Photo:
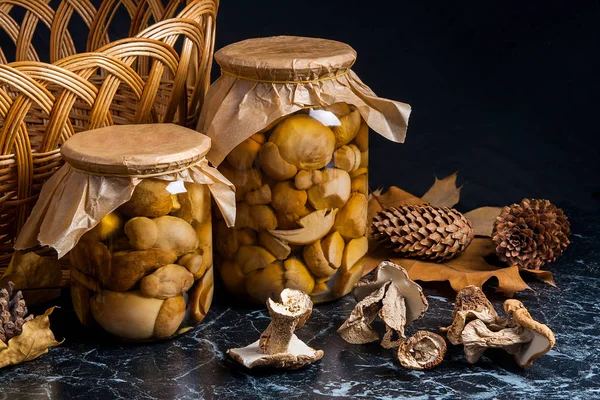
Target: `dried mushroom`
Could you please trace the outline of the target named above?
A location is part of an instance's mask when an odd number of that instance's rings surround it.
[[[401,344],[398,350],[398,359],[402,366],[409,369],[418,370],[422,370],[431,369],[439,365],[442,361],[445,355],[447,348],[444,338],[434,333],[422,330],[417,332],[407,340]]]
[[[248,368],[260,366],[269,366],[278,368],[297,369],[313,363],[323,358],[323,351],[310,348],[294,334],[295,329],[302,327],[312,312],[312,302],[307,294],[297,290],[285,289],[280,293],[281,303],[277,303],[270,298],[266,301],[271,318],[271,322],[258,340],[246,347],[229,349],[227,353],[236,361]]]
[[[385,261],[377,267],[373,279],[358,284],[353,293],[359,302],[354,309],[350,316],[337,331],[347,341],[354,344],[365,343],[377,340],[378,336],[370,326],[376,315],[382,319],[386,326],[386,333],[381,343],[383,347],[389,348],[398,346],[405,340],[404,327],[422,316],[428,308],[428,304],[419,285],[409,279],[405,270],[390,262]]]
[[[420,286],[409,278],[408,274],[405,269],[389,261],[383,261],[375,270],[372,278],[368,280],[359,282],[353,292],[357,301],[361,301],[365,297],[382,286],[385,282],[392,281],[396,284],[405,298],[406,302],[407,314],[406,313],[407,325],[421,318],[428,309],[428,303]]]
[[[514,357],[519,366],[524,368],[532,365],[535,359],[546,353],[554,346],[555,340],[553,333],[546,325],[534,321],[522,303],[516,300],[506,300],[504,304],[504,310],[511,317],[507,318],[498,316],[493,307],[479,288],[475,286],[468,286],[457,293],[456,305],[453,314],[454,319],[451,326],[442,329],[446,334],[449,341],[453,344],[463,344],[466,358],[469,363],[476,363],[487,348],[502,348]]]

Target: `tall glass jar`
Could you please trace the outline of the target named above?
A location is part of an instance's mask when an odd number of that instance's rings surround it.
[[[219,257],[219,272],[228,290],[232,293],[258,302],[277,297],[284,288],[298,289],[310,294],[316,303],[347,295],[361,276],[368,248],[368,127],[395,141],[403,140],[410,109],[408,105],[378,98],[350,69],[357,55],[349,45],[329,40],[294,37],[274,37],[247,40],[227,46],[216,53],[215,58],[221,67],[222,75],[209,90],[199,125],[213,140],[214,145],[208,157],[236,187],[237,215],[234,229],[228,228],[224,222],[217,220],[215,224],[215,244]]]
[[[16,245],[24,247],[37,243],[54,247],[60,256],[69,251],[71,266],[71,292],[74,309],[81,322],[88,327],[98,327],[122,339],[140,341],[168,338],[186,331],[201,321],[209,310],[213,292],[211,191],[222,201],[233,203],[233,189],[228,181],[208,164],[204,156],[210,147],[210,139],[200,133],[172,124],[157,124],[108,127],[80,133],[67,140],[60,150],[67,163],[44,187],[41,196]]]

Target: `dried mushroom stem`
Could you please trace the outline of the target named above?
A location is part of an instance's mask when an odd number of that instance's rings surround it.
[[[431,332],[421,330],[417,332],[407,340],[401,344],[398,350],[398,359],[402,366],[409,369],[418,370],[422,370],[431,369],[437,366],[443,361],[447,348],[445,341],[441,336]]]
[[[271,322],[260,338],[259,345],[261,353],[271,355],[281,353],[286,353],[291,339],[294,332],[297,327],[301,327],[309,317],[312,311],[312,302],[309,296],[302,292],[296,290],[286,289],[281,292],[281,304],[268,298],[267,305],[271,318]]]

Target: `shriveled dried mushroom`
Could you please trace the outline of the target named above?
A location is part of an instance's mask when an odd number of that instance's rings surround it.
[[[359,302],[349,317],[337,331],[348,342],[356,344],[368,343],[377,340],[378,336],[370,325],[378,314],[386,326],[386,332],[380,345],[386,348],[390,348],[398,346],[406,339],[404,333],[405,325],[409,324],[422,316],[427,309],[428,304],[419,285],[409,279],[405,270],[390,262],[384,261],[377,269],[372,280],[358,284],[354,292],[355,296]]]
[[[400,345],[397,353],[399,361],[403,367],[416,370],[422,370],[434,368],[441,363],[445,355],[447,348],[444,338],[434,333],[422,330],[417,332],[407,340]]]
[[[389,261],[383,261],[375,270],[372,279],[359,282],[354,290],[354,296],[359,301],[389,281],[393,281],[398,287],[405,298],[406,302],[406,313],[407,325],[422,317],[428,308],[428,303],[420,286],[409,278],[405,269]]]
[[[226,352],[236,361],[248,368],[260,366],[269,366],[278,368],[297,369],[313,363],[323,358],[323,351],[310,348],[294,334],[295,329],[302,327],[312,312],[312,302],[307,294],[297,290],[285,289],[280,293],[281,303],[277,303],[271,299],[267,299],[267,305],[271,318],[271,322],[261,336],[259,340],[243,348],[236,348],[230,349]]]
[[[546,353],[554,346],[555,340],[553,333],[546,325],[534,321],[522,303],[516,300],[506,300],[504,304],[504,311],[513,318],[500,317],[480,289],[474,286],[469,286],[458,292],[455,308],[453,315],[454,319],[452,325],[441,330],[446,332],[448,340],[453,344],[463,344],[466,358],[469,363],[476,363],[487,348],[502,348],[514,357],[520,367],[528,367],[532,365],[535,359]]]

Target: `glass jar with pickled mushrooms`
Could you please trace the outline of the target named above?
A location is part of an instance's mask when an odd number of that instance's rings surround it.
[[[275,37],[249,40],[227,46],[214,55],[221,68],[222,76],[209,90],[199,125],[213,140],[214,145],[208,157],[236,187],[237,213],[234,228],[228,228],[223,220],[215,221],[215,246],[219,258],[218,269],[227,289],[233,294],[263,303],[269,297],[276,299],[285,287],[309,293],[315,302],[327,301],[346,295],[361,277],[368,248],[368,144],[369,128],[395,141],[403,140],[410,109],[408,105],[379,98],[366,87],[350,69],[357,55],[348,45],[330,40],[292,37]]]
[[[145,341],[168,338],[188,330],[204,318],[210,306],[213,292],[213,269],[211,193],[226,212],[226,220],[233,224],[233,189],[227,179],[210,166],[204,157],[210,146],[210,139],[194,131],[171,124],[108,127],[73,135],[60,150],[67,163],[56,177],[49,180],[17,243],[20,248],[40,244],[53,246],[60,256],[69,253],[72,302],[77,316],[84,325],[99,328],[124,340]]]

